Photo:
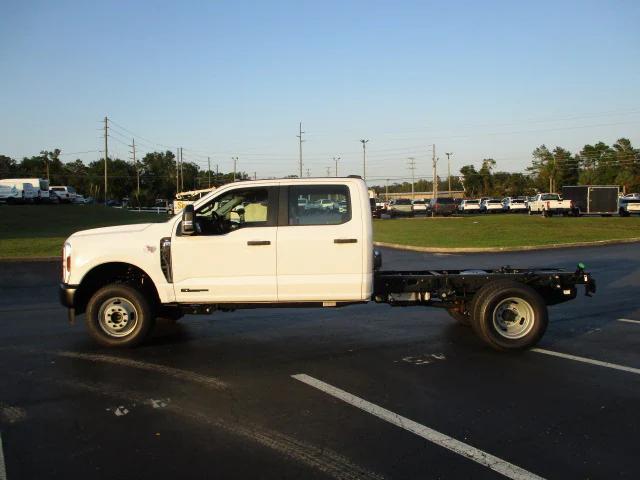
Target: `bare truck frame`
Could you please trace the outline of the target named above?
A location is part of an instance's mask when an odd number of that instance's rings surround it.
[[[376,271],[374,275],[374,298],[376,302],[399,306],[421,305],[445,308],[451,316],[463,324],[472,326],[476,334],[489,345],[499,350],[514,350],[533,347],[543,335],[548,323],[547,306],[569,301],[577,297],[577,285],[585,284],[585,295],[590,296],[596,292],[596,283],[590,273],[585,272],[585,265],[580,262],[575,272],[555,268],[523,269],[507,266],[492,270],[468,270]]]

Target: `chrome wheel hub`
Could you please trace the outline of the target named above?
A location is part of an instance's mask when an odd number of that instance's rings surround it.
[[[535,316],[533,308],[528,302],[521,298],[511,297],[503,300],[495,307],[493,314],[493,325],[498,334],[505,338],[513,340],[522,338],[528,334],[532,329],[535,323]]]
[[[99,310],[99,324],[103,331],[110,336],[115,337],[123,337],[129,334],[134,330],[138,323],[138,313],[135,307],[129,300],[119,297],[115,297],[107,300],[102,304]]]

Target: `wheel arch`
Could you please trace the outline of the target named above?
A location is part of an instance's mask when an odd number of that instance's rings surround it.
[[[124,283],[132,286],[138,289],[157,305],[161,303],[157,287],[150,275],[141,268],[133,264],[125,262],[106,262],[95,266],[84,275],[77,289],[74,300],[75,308],[77,314],[81,314],[85,312],[88,303],[93,294],[98,290],[104,286],[113,283]]]

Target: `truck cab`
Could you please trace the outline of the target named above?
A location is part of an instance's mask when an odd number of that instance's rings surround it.
[[[89,329],[102,344],[128,343],[121,339],[133,332],[124,333],[131,324],[125,317],[138,316],[131,301],[118,303],[118,289],[127,284],[138,284],[148,304],[158,311],[185,305],[198,309],[234,308],[241,304],[315,304],[328,306],[367,301],[372,295],[373,251],[371,217],[368,192],[363,181],[355,178],[276,181],[251,181],[228,184],[208,194],[165,223],[101,228],[76,232],[64,244],[62,299],[74,315],[86,312],[88,317],[103,318]],[[107,304],[98,291],[116,285]],[[111,313],[119,322],[104,320],[106,311]],[[311,204],[324,205],[316,210],[307,206]],[[344,206],[340,208],[323,207],[330,204]]]

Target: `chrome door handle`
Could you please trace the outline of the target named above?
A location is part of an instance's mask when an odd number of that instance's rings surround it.
[[[260,246],[269,245],[272,243],[269,241],[247,241],[247,245],[250,246]]]
[[[357,239],[350,238],[348,239],[334,239],[334,243],[338,244],[357,243]]]

